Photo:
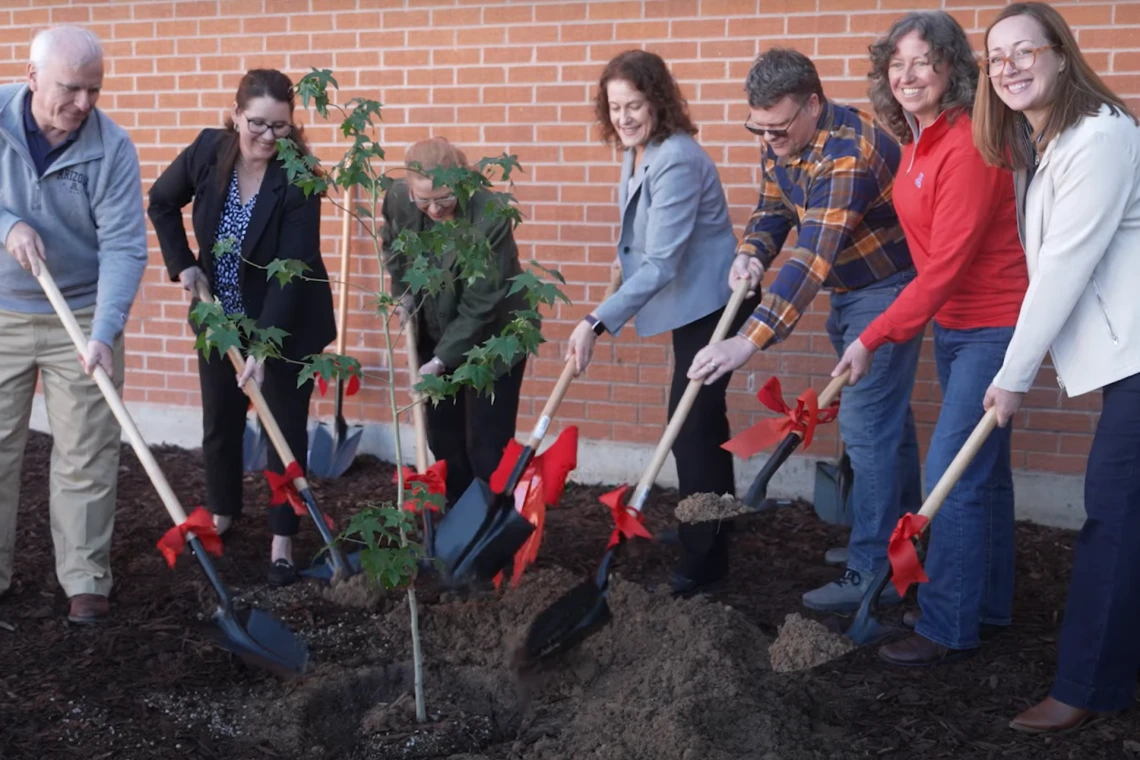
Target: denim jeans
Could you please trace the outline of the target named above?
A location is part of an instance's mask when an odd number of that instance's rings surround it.
[[[1073,707],[1102,712],[1126,709],[1135,702],[1140,664],[1140,507],[1140,373],[1106,386],[1103,390],[1103,405],[1087,463],[1084,498],[1087,518],[1076,540],[1069,593],[1058,645],[1058,672],[1050,695]]]
[[[918,600],[923,615],[915,631],[926,638],[954,650],[979,647],[980,624],[1010,625],[1014,587],[1015,545],[1014,501],[1011,464],[1011,426],[993,429],[932,520],[925,569],[930,581],[918,586]],[[988,386],[1001,367],[1014,328],[994,327],[958,330],[946,329],[934,323],[935,360],[943,401],[926,459],[926,490],[932,490],[984,415],[982,403]]]
[[[920,493],[920,472],[914,420],[910,402],[923,336],[919,335],[905,343],[884,345],[875,352],[870,372],[855,385],[843,389],[838,421],[854,475],[850,496],[853,515],[853,524],[848,546],[848,568],[864,575],[873,574],[886,559],[889,538],[903,511],[917,510]],[[840,356],[871,322],[888,308],[915,275],[914,270],[905,270],[859,290],[832,294],[827,327],[830,340]]]

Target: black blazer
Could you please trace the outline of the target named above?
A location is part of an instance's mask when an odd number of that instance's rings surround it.
[[[337,337],[330,284],[320,253],[320,224],[321,198],[317,194],[306,198],[301,189],[289,183],[282,161],[273,160],[268,167],[257,196],[257,200],[242,246],[238,277],[246,313],[260,327],[277,327],[289,333],[282,343],[282,354],[296,360],[320,352]],[[147,213],[154,227],[171,280],[188,267],[198,266],[204,271],[211,288],[215,292],[213,244],[224,207],[227,184],[220,189],[218,178],[219,153],[228,132],[220,129],[204,129],[192,144],[182,151],[151,187]],[[301,260],[311,268],[306,275],[322,282],[294,280],[282,288],[275,278],[267,279],[265,270],[247,265],[246,259],[264,267],[276,258]],[[197,256],[191,251],[182,218],[182,208],[193,199],[192,226],[201,250]]]

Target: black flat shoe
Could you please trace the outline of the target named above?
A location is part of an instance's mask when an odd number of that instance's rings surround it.
[[[294,565],[287,559],[282,558],[273,562],[268,572],[267,581],[270,586],[279,587],[290,585],[298,580],[298,575]]]

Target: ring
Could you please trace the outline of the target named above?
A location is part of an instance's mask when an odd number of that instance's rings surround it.
[[[715,369],[719,366],[717,362],[710,362],[709,365],[711,368]]]

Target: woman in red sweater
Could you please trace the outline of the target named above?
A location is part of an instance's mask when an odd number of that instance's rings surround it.
[[[903,143],[903,153],[892,196],[918,275],[846,351],[833,375],[850,368],[852,384],[867,374],[878,346],[911,340],[932,318],[936,364],[943,402],[926,459],[926,483],[936,483],[984,414],[982,403],[990,380],[1002,365],[1028,283],[1025,259],[1019,240],[1012,173],[987,166],[973,144],[970,111],[980,73],[964,30],[944,11],[912,12],[894,24],[888,34],[871,47],[870,97],[880,118]],[[994,430],[932,522],[925,569],[931,581],[919,586],[919,611],[906,614],[907,622],[915,626],[915,634],[879,649],[880,658],[893,664],[916,667],[959,659],[977,651],[984,633],[1010,625],[1014,578],[1014,507],[1009,427]]]

